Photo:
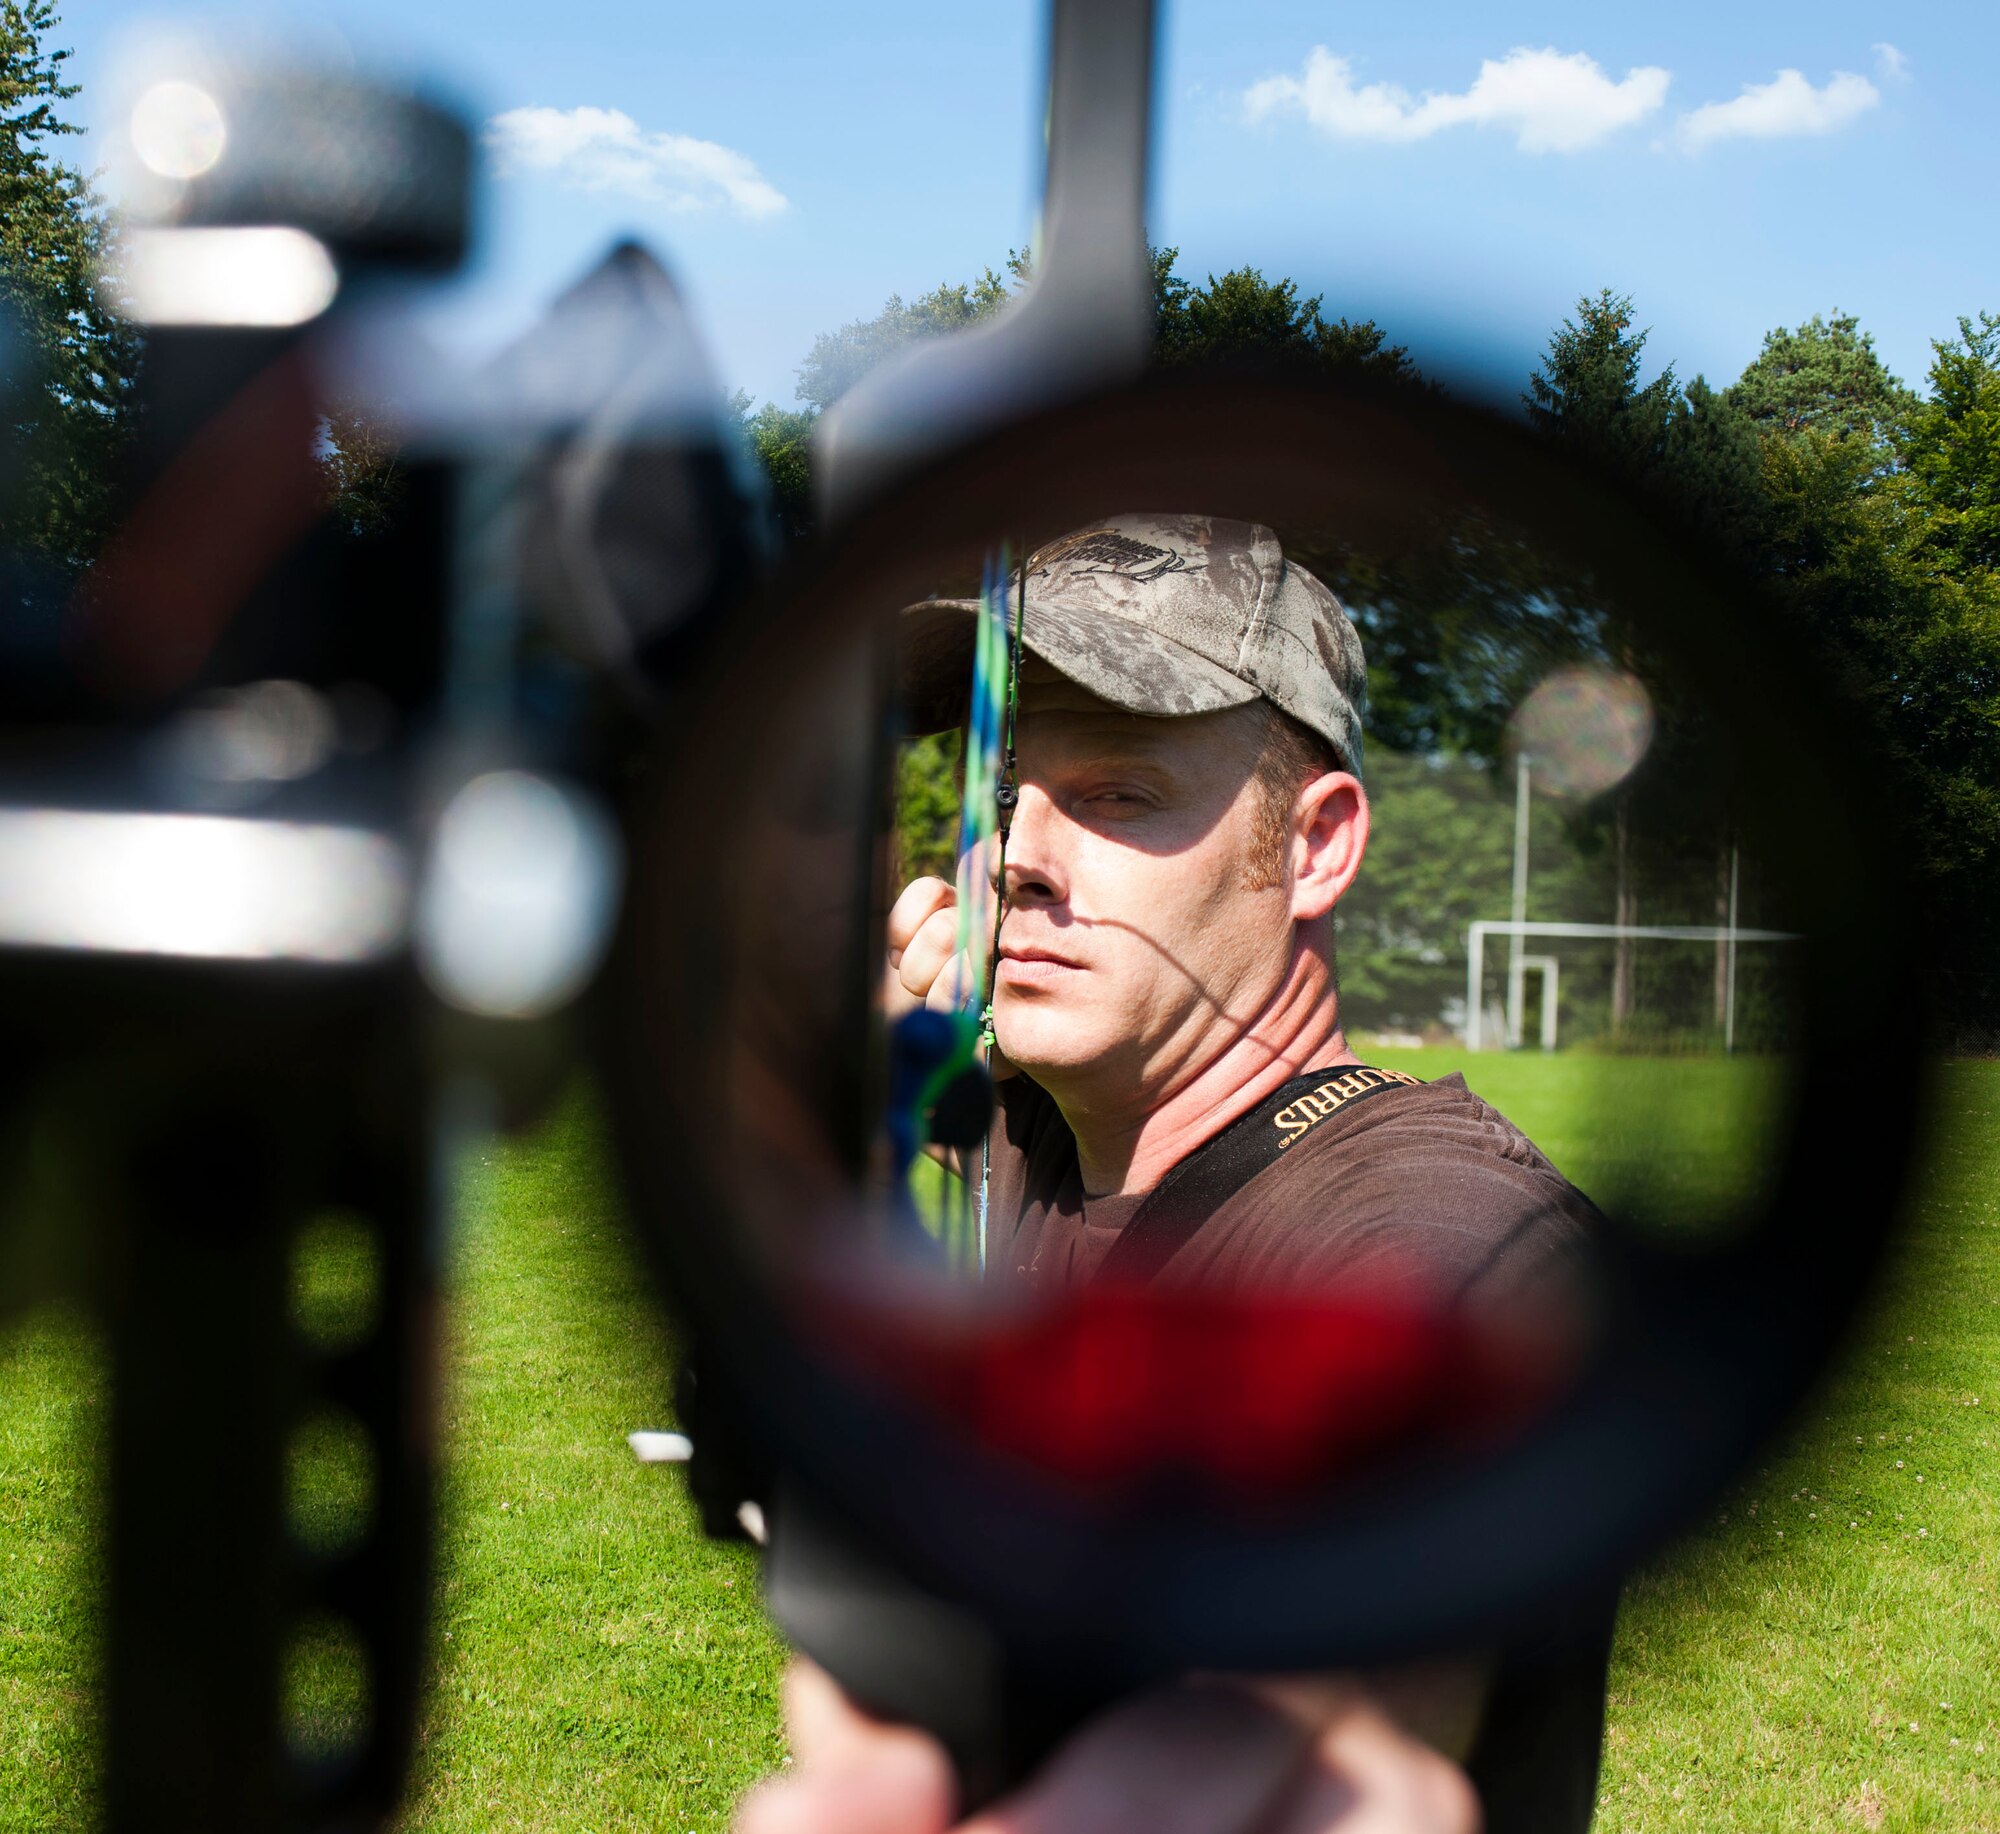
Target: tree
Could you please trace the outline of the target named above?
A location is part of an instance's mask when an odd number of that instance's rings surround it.
[[[813,516],[813,493],[809,444],[815,417],[811,408],[787,409],[768,401],[753,412],[748,394],[740,389],[731,398],[730,409],[770,483],[774,511],[784,536],[797,539],[810,533]]]
[[[48,48],[59,21],[52,0],[0,0],[0,306],[13,321],[21,352],[7,359],[6,410],[21,466],[13,501],[0,509],[0,544],[33,555],[65,576],[86,566],[106,534],[115,454],[124,439],[139,351],[136,332],[105,303],[96,280],[111,250],[112,230],[88,177],[56,158],[53,143],[80,130],[60,112],[79,87],[62,79],[70,51]]]
[[[1236,268],[1196,288],[1173,272],[1178,250],[1153,250],[1158,304],[1155,361],[1162,366],[1250,360],[1293,364],[1322,371],[1363,371],[1390,380],[1415,380],[1417,373],[1404,348],[1387,344],[1384,332],[1371,321],[1325,320],[1320,311],[1323,295],[1301,298],[1295,281],[1267,281],[1256,267]]]
[[[1918,795],[1924,863],[1934,891],[1946,955],[1939,965],[1949,1015],[1964,1025],[2000,1034],[2000,901],[1993,894],[2000,867],[2000,315],[1983,312],[1975,319],[1961,318],[1959,338],[1934,342],[1928,398],[1911,414],[1901,448],[1904,471],[1890,508],[1906,588],[1881,622],[1881,644],[1892,664],[1882,690],[1884,716]]]
[[[1888,452],[1917,406],[1917,397],[1886,368],[1875,351],[1873,336],[1861,330],[1854,316],[1836,312],[1830,321],[1817,314],[1796,329],[1777,328],[1766,333],[1761,350],[1726,393],[1730,403],[1748,416],[1760,432],[1794,436],[1805,432],[1834,433],[1859,438]]]
[[[1699,374],[1688,384],[1667,423],[1658,481],[1669,509],[1702,535],[1738,555],[1751,554],[1766,537],[1767,511],[1763,487],[1763,455],[1755,421],[1726,391],[1718,393]]]
[[[1910,498],[1924,521],[1920,544],[1925,553],[1952,570],[2000,568],[2000,315],[1981,312],[1977,321],[1961,317],[1959,339],[1934,342],[1934,360],[1928,375],[1932,396],[1911,414],[1902,453],[1910,475]]]
[[[1642,486],[1659,487],[1672,458],[1712,450],[1715,441],[1695,441],[1678,428],[1687,407],[1670,364],[1649,383],[1640,382],[1647,331],[1636,331],[1632,298],[1606,289],[1580,300],[1575,314],[1557,330],[1523,400],[1532,426]],[[1637,880],[1631,845],[1632,819],[1630,790],[1620,790],[1612,810],[1614,881],[1611,922],[1628,927],[1638,923]],[[1616,940],[1611,993],[1611,1025],[1615,1032],[1628,1021],[1634,1006],[1634,955],[1630,937]]]
[[[1632,299],[1607,289],[1579,301],[1577,311],[1555,333],[1523,399],[1532,425],[1629,475],[1645,479],[1657,470],[1668,453],[1670,432],[1681,402],[1672,365],[1647,384],[1640,381],[1647,331],[1635,331]]]
[[[1751,557],[1798,636],[1847,692],[1861,731],[1899,767],[1905,831],[1913,843],[1923,902],[1935,921],[1933,967],[1949,1022],[1972,1032],[2000,1027],[2000,990],[1993,967],[2000,945],[1991,881],[2000,859],[2000,319],[1961,320],[1959,338],[1936,343],[1928,399],[1919,399],[1885,370],[1853,318],[1838,316],[1775,332],[1728,396],[1759,429],[1762,531]]]
[[[364,539],[389,529],[402,499],[405,478],[400,444],[389,430],[390,416],[350,396],[331,403],[326,410],[319,455],[328,494],[329,514],[335,526],[350,536]]]
[[[1576,313],[1556,332],[1523,400],[1531,424],[1647,490],[1659,511],[1700,537],[1743,555],[1763,539],[1762,466],[1757,423],[1734,389],[1717,392],[1699,374],[1683,387],[1670,364],[1650,382],[1640,382],[1648,332],[1636,329],[1631,297],[1607,289],[1579,300]]]
[[[814,412],[822,411],[879,363],[908,343],[958,329],[992,313],[1010,297],[1008,281],[989,267],[972,283],[942,284],[909,304],[893,293],[877,315],[820,335],[797,372],[797,397]],[[1025,272],[1025,258],[1018,253],[1010,258],[1009,269],[1018,277]]]
[[[1384,332],[1371,321],[1327,320],[1321,314],[1322,295],[1303,298],[1292,280],[1267,281],[1260,270],[1245,266],[1196,285],[1177,273],[1178,249],[1151,249],[1156,315],[1155,363],[1164,367],[1219,361],[1293,362],[1321,370],[1361,370],[1389,379],[1416,380],[1406,349],[1388,344]],[[1032,277],[1031,255],[1017,249],[1005,260],[1003,273],[988,267],[975,282],[941,285],[910,303],[892,294],[878,314],[820,335],[799,370],[797,395],[809,416],[822,411],[876,365],[910,342],[956,330],[987,316],[1003,305]]]
[[[1437,752],[1415,756],[1372,745],[1366,759],[1368,793],[1374,816],[1366,861],[1338,913],[1339,984],[1343,1023],[1370,1029],[1421,1030],[1439,1022],[1447,1007],[1463,999],[1466,982],[1466,939],[1471,922],[1506,910],[1512,853],[1511,827],[1496,815],[1497,792],[1485,771]]]
[[[910,302],[892,293],[878,313],[819,335],[798,370],[795,409],[768,402],[755,408],[740,390],[733,404],[736,419],[769,480],[779,521],[787,536],[802,536],[812,529],[811,432],[817,417],[877,365],[912,342],[958,330],[991,315],[1026,286],[1032,275],[1031,253],[1014,249],[998,270],[990,267],[970,283],[943,283]],[[1404,348],[1390,345],[1373,321],[1324,320],[1320,295],[1302,299],[1291,280],[1267,281],[1259,270],[1245,266],[1196,286],[1177,272],[1178,249],[1153,247],[1150,253],[1155,293],[1155,364],[1172,368],[1206,360],[1294,363],[1320,371],[1358,371],[1388,380],[1414,382],[1420,379]]]
[[[953,881],[957,871],[956,855],[963,784],[963,741],[958,731],[921,735],[906,743],[899,761],[896,801],[897,882],[926,874]]]

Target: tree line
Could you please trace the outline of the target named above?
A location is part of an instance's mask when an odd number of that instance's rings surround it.
[[[1669,366],[1646,376],[1647,336],[1630,297],[1609,289],[1579,300],[1524,381],[1522,413],[1547,438],[1640,485],[1666,512],[1724,549],[1758,582],[1799,644],[1847,695],[1857,722],[1856,769],[1875,747],[1895,759],[1932,928],[1941,1008],[1959,1040],[1989,1043],[2000,1030],[2000,314],[1960,318],[1955,335],[1936,340],[1922,393],[1891,373],[1857,319],[1840,311],[1769,331],[1741,374],[1721,388]],[[1408,353],[1372,321],[1326,317],[1323,298],[1248,266],[1190,281],[1171,248],[1155,250],[1156,362],[1164,367],[1253,356],[1326,372],[1359,372],[1427,387]],[[799,367],[796,406],[737,404],[789,529],[811,527],[810,436],[814,420],[862,374],[902,345],[968,324],[999,308],[1027,278],[1020,255],[969,283],[950,283],[819,336]],[[1435,656],[1403,656],[1392,643],[1371,653],[1371,733],[1407,755],[1495,757],[1491,727],[1437,701]],[[934,866],[949,843],[948,750],[933,744],[905,766],[906,854]],[[1409,950],[1350,956],[1356,990],[1410,981]],[[1631,922],[1641,916],[1635,889],[1624,883],[1601,917]],[[1462,939],[1456,956],[1417,978],[1436,989],[1463,971]],[[1883,912],[1883,947],[1907,946],[1895,927],[1907,914]],[[1713,909],[1662,918],[1656,907],[1645,921],[1713,921]]]
[[[16,568],[28,565],[68,579],[82,570],[107,533],[113,470],[129,426],[131,397],[140,354],[138,337],[102,296],[96,278],[112,250],[113,227],[87,176],[60,157],[61,143],[81,130],[63,112],[80,88],[65,78],[70,52],[48,44],[57,20],[52,0],[0,0],[0,309],[0,407],[8,422],[0,547]]]
[[[1982,312],[1937,341],[1920,391],[1890,373],[1857,320],[1840,312],[1770,331],[1742,373],[1722,387],[1666,369],[1645,375],[1646,334],[1629,297],[1608,289],[1576,303],[1525,380],[1523,414],[1545,437],[1635,481],[1755,575],[1800,643],[1846,690],[1857,720],[1857,768],[1873,748],[1895,759],[1920,860],[1944,1008],[1965,1037],[2000,1037],[2000,455],[2000,315]],[[106,537],[114,466],[130,428],[143,343],[95,284],[117,235],[88,178],[61,157],[71,99],[54,0],[0,0],[0,302],[13,331],[0,335],[0,398],[8,418],[8,476],[0,479],[0,544],[8,606],[0,625],[0,664],[8,651],[6,625],[79,576]],[[1246,357],[1429,387],[1406,352],[1374,321],[1326,316],[1324,298],[1248,266],[1193,281],[1166,247],[1155,251],[1156,363],[1166,368]],[[999,309],[1030,277],[1019,252],[969,282],[949,283],[818,336],[799,367],[793,405],[735,399],[735,416],[768,477],[776,517],[793,536],[810,532],[812,423],[860,376],[903,344],[965,326]],[[1410,758],[1496,760],[1478,709],[1443,705],[1424,686],[1435,659],[1371,643],[1371,725],[1389,748]],[[344,410],[328,428],[324,456],[335,515],[360,537],[394,513],[396,453],[362,414]],[[946,752],[935,748],[908,780],[911,848],[942,845],[952,802]],[[1408,978],[1384,956],[1371,967],[1354,959],[1356,985]],[[1883,946],[1895,946],[1895,913],[1883,913]]]

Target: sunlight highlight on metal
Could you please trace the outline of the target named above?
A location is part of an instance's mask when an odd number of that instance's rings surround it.
[[[127,235],[121,269],[124,304],[131,317],[146,324],[284,328],[308,323],[326,310],[338,292],[339,276],[331,251],[317,238],[295,227],[253,227],[132,229]]]
[[[167,734],[168,753],[191,775],[220,783],[271,783],[295,781],[314,774],[332,757],[339,735],[336,710],[328,697],[298,681],[272,680],[221,691],[183,714]]]
[[[209,171],[220,160],[228,139],[225,117],[213,96],[196,84],[178,79],[154,84],[141,95],[132,110],[128,129],[135,154],[150,171],[166,179],[187,181]]]
[[[377,959],[394,949],[404,933],[409,899],[403,851],[383,834],[356,828],[204,815],[115,813],[48,809],[0,809],[0,943],[62,949],[209,959],[355,963]]]
[[[512,769],[478,776],[455,793],[440,819],[419,903],[417,933],[419,963],[438,996],[462,1010],[488,1017],[528,1019],[556,1011],[578,993],[597,969],[608,943],[622,877],[622,854],[615,830],[602,810],[580,791],[532,773]]]

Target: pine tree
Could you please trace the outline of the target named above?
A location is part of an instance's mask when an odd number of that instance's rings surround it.
[[[1650,382],[1641,382],[1647,331],[1636,329],[1632,299],[1608,289],[1579,300],[1576,312],[1556,331],[1523,399],[1531,424],[1592,462],[1641,487],[1661,513],[1720,541],[1744,547],[1757,532],[1759,467],[1755,436],[1744,418],[1698,376],[1683,390],[1670,364]],[[1615,796],[1611,813],[1612,923],[1627,929],[1639,923],[1640,861],[1635,830],[1654,835],[1665,830],[1635,819],[1634,786],[1627,784]],[[1637,962],[1631,937],[1621,934],[1614,943],[1609,1019],[1614,1033],[1628,1025],[1635,1014]],[[1640,662],[1621,638],[1616,652],[1628,669]],[[1726,835],[1727,812],[1709,809],[1719,835]],[[1690,798],[1683,820],[1694,813]]]
[[[1523,399],[1532,425],[1633,476],[1647,477],[1664,461],[1680,397],[1672,365],[1649,383],[1640,382],[1647,331],[1635,330],[1632,298],[1607,289],[1579,301],[1576,313],[1553,334],[1541,366],[1530,378],[1530,391]]]
[[[1285,364],[1327,372],[1364,372],[1386,380],[1415,381],[1418,375],[1403,347],[1388,345],[1382,330],[1371,321],[1326,320],[1320,310],[1324,295],[1302,298],[1293,280],[1267,281],[1259,268],[1244,266],[1194,286],[1172,272],[1178,250],[1154,250],[1159,312],[1154,360],[1163,366],[1250,360],[1264,365]]]
[[[1794,435],[1808,431],[1856,436],[1885,449],[1906,425],[1918,398],[1886,368],[1875,351],[1873,336],[1862,330],[1854,316],[1836,312],[1829,321],[1817,314],[1794,330],[1780,327],[1766,333],[1761,350],[1727,392],[1729,401],[1748,415],[1762,433]]]
[[[55,142],[80,130],[61,113],[79,87],[63,79],[69,51],[49,47],[59,21],[52,0],[0,0],[0,311],[13,325],[3,396],[18,473],[10,500],[0,507],[0,543],[69,575],[87,564],[105,535],[114,456],[125,434],[139,349],[136,333],[108,307],[96,278],[110,250],[111,228],[88,177],[56,156]]]

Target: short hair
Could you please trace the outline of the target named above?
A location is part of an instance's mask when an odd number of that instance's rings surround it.
[[[1257,752],[1251,775],[1258,794],[1253,820],[1250,874],[1253,889],[1263,889],[1281,883],[1293,804],[1300,789],[1313,778],[1343,767],[1330,742],[1260,696],[1247,709],[1258,718]]]

